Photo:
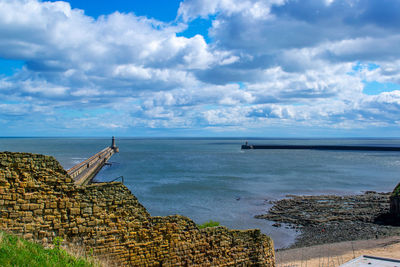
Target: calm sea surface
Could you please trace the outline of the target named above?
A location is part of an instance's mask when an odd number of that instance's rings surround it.
[[[257,150],[241,151],[240,147],[246,140],[232,139],[117,139],[117,144],[120,148],[120,153],[113,156],[110,160],[113,164],[104,168],[95,179],[102,181],[108,181],[122,175],[125,179],[125,184],[153,216],[177,214],[188,216],[197,223],[202,223],[211,219],[231,228],[242,229],[259,228],[274,239],[276,247],[286,246],[295,239],[296,233],[291,229],[271,227],[272,222],[254,219],[254,215],[265,213],[270,206],[267,202],[281,198],[288,194],[352,194],[368,190],[381,191],[391,191],[400,180],[400,152],[326,151],[300,150]],[[30,152],[52,155],[67,169],[111,144],[111,139],[91,138],[0,138],[0,151]],[[355,145],[400,146],[400,139],[356,139],[289,140],[267,139],[265,140],[249,140],[249,144],[278,144]]]

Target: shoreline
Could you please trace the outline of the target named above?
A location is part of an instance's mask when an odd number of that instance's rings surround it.
[[[290,228],[298,230],[299,234],[294,243],[285,248],[278,249],[281,250],[307,247],[315,245],[330,244],[338,242],[371,239],[377,239],[392,236],[400,236],[400,226],[396,226],[388,224],[387,215],[389,211],[389,199],[390,193],[379,193],[372,191],[368,191],[363,194],[349,195],[344,196],[330,195],[303,196],[291,195],[286,198],[275,201],[271,203],[273,205],[266,214],[256,215],[255,218],[260,219],[264,219],[274,222],[273,226],[279,228],[282,224],[289,225]]]

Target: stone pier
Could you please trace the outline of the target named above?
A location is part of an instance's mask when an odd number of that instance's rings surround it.
[[[90,183],[90,182],[106,163],[110,159],[114,153],[118,153],[119,151],[118,147],[115,144],[115,139],[116,138],[112,137],[112,143],[110,147],[107,147],[102,150],[84,161],[74,166],[67,171],[70,177],[74,179],[76,185],[85,185]]]

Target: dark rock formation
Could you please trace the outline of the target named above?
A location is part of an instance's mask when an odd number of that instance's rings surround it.
[[[293,247],[305,246],[318,244],[361,239],[367,239],[400,234],[400,227],[395,227],[387,224],[387,216],[389,213],[390,200],[389,202],[390,193],[385,193],[367,192],[361,195],[343,196],[328,195],[318,196],[291,196],[291,198],[276,201],[267,214],[259,215],[255,216],[256,218],[265,219],[282,223],[288,223],[293,227],[299,229],[301,233]]]
[[[400,224],[400,182],[396,187],[392,193],[390,197],[390,212],[391,216],[394,221],[397,221],[397,224]]]

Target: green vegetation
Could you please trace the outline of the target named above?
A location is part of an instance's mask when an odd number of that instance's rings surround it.
[[[400,182],[395,188],[393,192],[392,191],[392,196],[400,196]]]
[[[51,249],[46,249],[41,246],[10,234],[0,231],[0,266],[38,266],[42,267],[49,266],[64,266],[72,267],[79,266],[97,266],[94,264],[89,262],[83,258],[77,258],[69,254],[64,250],[59,247],[63,239],[57,237],[55,240],[55,248]]]
[[[219,222],[210,220],[211,221],[206,222],[202,224],[199,224],[196,226],[200,229],[211,227],[216,227],[220,225],[220,223]]]

